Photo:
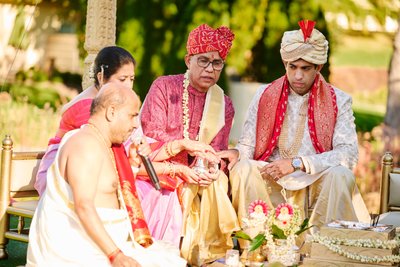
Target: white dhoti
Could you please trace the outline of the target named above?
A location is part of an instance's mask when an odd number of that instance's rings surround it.
[[[107,257],[87,234],[74,210],[73,195],[69,186],[58,172],[57,157],[47,174],[47,186],[45,191],[40,200],[32,221],[30,230],[27,260],[26,266],[54,267],[73,266],[111,266]],[[115,243],[127,256],[131,256],[143,266],[186,266],[186,261],[180,257],[178,249],[160,242],[156,242],[148,248],[144,248],[134,241],[129,240],[130,223],[127,214],[125,210],[102,208],[97,208],[97,212],[105,228]]]
[[[260,161],[243,159],[235,165],[230,174],[230,180],[232,188],[232,203],[238,214],[240,223],[243,217],[247,217],[247,210],[250,203],[255,200],[260,199],[266,201],[271,208],[286,201],[281,193],[282,188],[286,188],[286,193],[287,201],[292,204],[296,204],[302,211],[303,217],[310,217],[310,224],[318,227],[335,219],[356,221],[369,222],[369,213],[361,197],[357,187],[353,173],[347,168],[342,166],[332,167],[320,173],[314,175],[310,175],[299,171],[280,179],[278,183],[270,181],[264,180],[261,175],[259,169],[267,163]],[[309,209],[312,210],[311,214],[307,214]]]

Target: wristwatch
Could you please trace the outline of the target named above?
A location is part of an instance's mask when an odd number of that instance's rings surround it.
[[[302,164],[302,159],[300,157],[296,157],[292,159],[291,164],[295,171],[301,170]]]

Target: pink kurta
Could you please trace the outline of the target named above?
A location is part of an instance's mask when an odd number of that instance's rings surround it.
[[[184,75],[179,75],[163,76],[154,81],[145,99],[141,112],[141,122],[144,134],[157,140],[166,142],[179,139],[183,139],[182,106],[183,84]],[[160,201],[146,200],[146,198],[152,198],[152,194],[149,190],[155,190],[151,187],[145,187],[137,184],[139,193],[142,189],[147,191],[142,194],[142,203],[153,203],[146,207],[142,206],[151,231],[155,238],[171,241],[168,237],[175,236],[174,244],[179,243],[180,231],[182,224],[182,214],[178,199],[177,193],[169,194],[170,198],[176,199],[172,202],[168,197],[160,198]],[[188,89],[189,93],[189,104],[188,102],[190,124],[189,127],[189,134],[190,138],[195,140],[198,135],[206,98],[206,94],[198,91],[189,85]],[[234,115],[234,110],[231,99],[225,95],[225,125],[219,132],[212,141],[210,145],[217,151],[227,149],[230,130],[231,128]],[[188,157],[187,152],[181,152],[171,160],[187,165],[188,163]],[[165,216],[165,214],[177,214],[179,212],[180,216]],[[161,230],[161,226],[169,225],[165,230]],[[173,208],[170,203],[174,203]],[[164,212],[159,212],[161,208]],[[171,233],[172,229],[176,232]]]
[[[163,76],[154,81],[147,95],[141,111],[141,121],[143,129],[145,135],[164,142],[183,138],[183,115],[182,106],[183,84],[183,74],[178,75]],[[196,139],[199,131],[203,111],[206,98],[206,94],[198,91],[189,85],[188,89],[189,93],[189,117],[190,121],[189,130],[189,135],[191,139]],[[234,109],[231,99],[225,95],[225,125],[213,140],[210,145],[217,151],[223,150],[228,148],[229,135],[234,115]]]

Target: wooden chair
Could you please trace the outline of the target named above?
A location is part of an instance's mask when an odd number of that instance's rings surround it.
[[[380,223],[389,224],[400,227],[400,167],[394,167],[393,157],[390,152],[386,152],[382,159],[382,174],[380,190]]]
[[[4,259],[8,257],[6,246],[9,239],[25,242],[28,242],[29,229],[26,225],[26,219],[32,219],[38,202],[38,194],[33,186],[40,161],[45,152],[13,152],[13,142],[9,134],[6,136],[2,143],[0,178],[0,259]],[[10,216],[16,216],[18,219],[18,224],[16,229],[10,229]]]

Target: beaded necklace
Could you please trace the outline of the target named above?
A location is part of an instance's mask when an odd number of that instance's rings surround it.
[[[104,144],[106,148],[107,148],[111,158],[116,171],[117,171],[116,168],[114,154],[113,155],[111,147],[108,147],[107,143],[104,137],[101,133],[99,129],[93,124],[92,123],[88,123],[87,125],[94,130],[95,134],[97,139]]]
[[[184,139],[190,139],[189,132],[189,126],[190,122],[189,115],[189,110],[188,106],[189,100],[189,96],[188,87],[190,83],[189,78],[189,71],[188,69],[184,75],[183,86],[184,90],[183,91],[182,101],[183,119],[183,135]],[[199,133],[198,133],[195,139],[195,140],[199,140]],[[200,124],[201,126],[201,122],[200,120]]]
[[[87,125],[94,130],[96,137],[99,141],[103,143],[108,150],[109,155],[112,161],[112,164],[117,178],[118,184],[118,194],[119,202],[121,199],[119,179],[119,176],[113,151],[112,151],[111,147],[108,146],[106,141],[104,137],[101,133],[99,129],[93,124],[92,123],[88,123]]]
[[[279,137],[279,153],[282,158],[291,158],[296,157],[301,146],[302,141],[304,133],[305,123],[307,115],[308,100],[306,98],[302,104],[300,108],[299,114],[300,118],[295,135],[293,142],[290,146],[286,146],[288,143],[288,117],[286,112],[284,122],[282,128],[281,134]]]

